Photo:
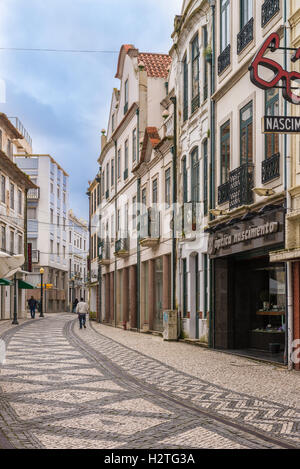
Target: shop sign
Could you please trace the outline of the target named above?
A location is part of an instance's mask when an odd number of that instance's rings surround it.
[[[300,133],[300,117],[288,116],[290,117],[276,116],[265,116],[263,119],[263,133]]]
[[[228,248],[239,243],[243,243],[257,238],[261,238],[278,232],[281,224],[277,221],[273,221],[275,222],[270,222],[256,226],[249,226],[247,229],[241,230],[231,234],[223,234],[219,237],[214,236],[210,236],[209,241],[208,251],[209,255],[215,255],[223,248]]]
[[[272,33],[265,41],[263,45],[256,55],[249,68],[251,80],[254,85],[264,90],[272,89],[281,82],[282,86],[283,94],[284,99],[293,104],[300,104],[300,96],[295,94],[293,91],[293,82],[297,84],[296,80],[300,80],[300,73],[293,71],[289,72],[286,70],[276,61],[264,56],[264,55],[269,49],[273,52],[280,48],[280,38],[278,33]],[[268,81],[261,77],[259,71],[259,67],[263,67],[273,72],[273,77]],[[295,50],[295,54],[291,57],[292,62],[296,62],[300,57],[300,48]]]

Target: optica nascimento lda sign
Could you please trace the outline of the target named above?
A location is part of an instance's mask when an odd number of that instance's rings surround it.
[[[263,119],[263,133],[300,133],[300,117],[288,116],[265,116]]]

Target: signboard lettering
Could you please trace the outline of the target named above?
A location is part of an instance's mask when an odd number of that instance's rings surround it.
[[[250,78],[253,84],[262,89],[265,90],[273,88],[280,82],[282,82],[283,92],[283,97],[289,102],[293,104],[300,104],[300,96],[295,94],[292,90],[292,82],[300,79],[300,73],[293,71],[289,72],[283,69],[283,68],[280,64],[273,60],[264,56],[264,55],[269,49],[273,52],[280,47],[280,38],[278,33],[272,33],[266,40],[254,59],[249,68],[250,74]],[[271,71],[275,74],[270,81],[268,81],[262,78],[259,73],[259,67],[264,67]],[[300,47],[292,57],[292,61],[295,62],[300,59]]]

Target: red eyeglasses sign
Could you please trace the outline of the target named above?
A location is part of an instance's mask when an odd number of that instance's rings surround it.
[[[283,95],[284,99],[293,104],[300,105],[300,96],[295,94],[292,90],[292,82],[296,80],[300,80],[300,73],[293,71],[289,72],[283,69],[283,68],[280,64],[273,60],[264,56],[265,53],[269,50],[275,52],[280,46],[280,36],[276,33],[272,33],[266,40],[254,59],[249,68],[250,72],[250,78],[253,84],[262,89],[267,90],[273,88],[282,80]],[[264,80],[259,74],[259,66],[264,67],[270,70],[276,75],[269,81]],[[300,57],[300,47],[291,58],[292,62],[296,62]]]

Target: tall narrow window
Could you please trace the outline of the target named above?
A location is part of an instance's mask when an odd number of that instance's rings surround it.
[[[5,251],[6,249],[6,229],[5,225],[1,225],[1,249]]]
[[[136,161],[137,153],[137,140],[136,129],[134,129],[132,135],[132,159],[134,163]]]
[[[12,256],[14,253],[14,241],[15,235],[14,231],[10,231],[10,252]]]
[[[278,89],[273,88],[265,91],[265,114],[271,116],[279,116],[279,94]],[[269,158],[279,152],[279,134],[265,134],[265,158]]]
[[[182,165],[183,183],[183,203],[187,203],[188,199],[188,179],[187,168],[187,164],[186,157],[184,157],[182,161]]]
[[[241,109],[240,114],[240,156],[241,164],[249,163],[253,163],[253,106],[251,101],[248,105]]]
[[[109,163],[107,163],[106,168],[106,189],[108,192],[109,188]]]
[[[114,159],[112,159],[111,162],[111,186],[115,185],[114,184]]]
[[[129,87],[128,78],[125,82],[124,91],[124,114],[126,114],[128,110],[128,101]]]
[[[184,123],[188,118],[188,68],[187,57],[186,55],[183,64],[183,117]]]
[[[15,190],[14,188],[14,184],[11,183],[10,186],[10,207],[13,211],[14,209],[14,194]]]
[[[158,200],[158,195],[157,191],[158,191],[157,183],[157,179],[155,179],[153,180],[152,191],[152,204],[157,204]]]
[[[220,37],[221,41],[220,48],[222,53],[230,43],[230,0],[221,0],[221,33]]]
[[[223,184],[229,180],[230,164],[230,121],[227,121],[221,128],[221,179],[220,177],[221,184]]]
[[[192,43],[192,113],[198,108],[200,104],[199,99],[199,41],[198,34],[197,34]]]
[[[142,213],[146,213],[147,207],[146,194],[146,190],[145,187],[142,191]]]
[[[6,193],[5,195],[6,187],[6,181],[5,176],[1,175],[1,202],[4,203],[5,203],[6,199]]]
[[[136,197],[137,196],[133,197],[132,202],[133,207],[132,208],[132,214],[133,212],[132,219],[132,226],[134,230],[136,228],[137,214]]]
[[[125,181],[128,177],[128,140],[126,140],[125,142],[125,146],[124,163],[124,179]]]
[[[120,178],[121,174],[121,151],[119,148],[118,153],[118,158],[117,156],[118,160],[117,164],[118,168],[118,178]]]
[[[191,202],[198,202],[200,201],[199,180],[199,163],[198,148],[196,148],[192,151],[191,156]]]
[[[241,6],[240,5],[241,17],[241,29],[248,23],[253,16],[253,0],[240,0]]]
[[[206,100],[208,96],[208,63],[206,59],[204,57],[204,68],[203,87],[203,99]],[[202,28],[203,38],[203,44],[204,50],[207,50],[208,44],[208,35],[207,26],[205,26]]]
[[[208,141],[207,139],[203,142],[202,146],[203,154],[203,205],[204,215],[207,215],[208,211]]]
[[[165,201],[167,208],[169,208],[171,203],[171,170],[172,169],[168,168],[165,173]]]

